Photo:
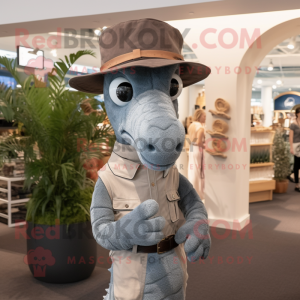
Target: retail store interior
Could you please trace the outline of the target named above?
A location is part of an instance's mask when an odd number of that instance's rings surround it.
[[[50,17],[46,20],[28,20],[18,24],[0,24],[0,275],[1,299],[54,299],[60,300],[103,299],[111,279],[109,252],[90,238],[87,244],[94,243],[95,251],[87,249],[84,255],[74,255],[74,262],[70,256],[71,272],[89,273],[73,280],[43,281],[45,274],[51,273],[51,263],[37,266],[29,262],[29,247],[50,230],[48,245],[62,246],[54,243],[56,234],[54,221],[57,217],[54,212],[60,200],[56,197],[51,208],[47,204],[55,185],[81,181],[68,164],[72,160],[83,160],[82,170],[91,183],[80,195],[83,199],[62,213],[73,230],[78,218],[90,225],[89,208],[98,170],[106,164],[111,155],[115,138],[106,113],[103,93],[86,99],[68,84],[72,77],[100,72],[99,38],[105,30],[120,20],[159,16],[182,33],[184,41],[182,52],[185,61],[205,64],[212,69],[208,78],[183,89],[178,99],[179,119],[185,130],[185,144],[176,164],[180,173],[190,179],[191,139],[188,128],[195,122],[194,113],[201,108],[205,114],[205,141],[202,169],[204,173],[201,195],[208,214],[212,244],[208,259],[188,263],[187,300],[195,299],[292,300],[300,299],[299,271],[300,229],[300,190],[294,170],[295,157],[290,137],[292,124],[297,124],[296,110],[300,107],[300,7],[260,9],[259,3],[242,10],[212,13],[217,1],[182,5],[186,13],[181,16],[177,6],[171,7],[174,17],[164,8],[151,8],[139,11],[111,12],[106,15],[94,15],[88,25],[84,25],[87,15],[69,16],[70,27],[67,20],[57,19],[59,26]],[[35,174],[43,174],[45,179],[50,169],[55,173],[55,184],[45,181],[49,195],[42,195],[43,211],[49,209],[49,219],[42,223],[43,217],[38,216],[39,231],[28,238],[28,221],[33,223],[31,198],[39,193],[35,188],[42,179],[34,180]],[[55,137],[57,145],[62,142],[59,131],[66,137],[69,160],[60,157],[61,171],[54,172],[50,162],[43,167],[37,163],[29,167],[31,161],[46,161],[56,151],[46,148],[50,139]],[[58,93],[60,86],[72,92],[68,103],[60,111],[57,103],[48,102],[45,92],[51,86]],[[88,128],[86,135],[98,148],[93,157],[79,155],[82,143],[74,138],[82,133],[81,123]],[[74,52],[80,58],[66,70],[59,83],[52,78],[57,75],[57,62],[71,60]],[[15,102],[31,90],[38,89],[39,96],[44,102]],[[73,113],[77,118],[68,125],[60,121],[49,123],[49,119],[58,120]],[[33,55],[34,64],[22,63],[23,53]],[[42,130],[45,124],[52,129],[41,133],[29,123],[38,124]],[[207,7],[207,14],[198,12],[202,7]],[[83,49],[94,52],[82,55]],[[10,107],[15,114],[10,119]],[[65,193],[73,193],[67,187]],[[24,186],[31,181],[31,187]],[[71,131],[73,139],[68,137]],[[64,227],[57,230],[69,230]]]

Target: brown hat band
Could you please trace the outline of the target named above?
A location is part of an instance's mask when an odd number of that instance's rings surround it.
[[[101,72],[124,62],[143,57],[152,58],[161,58],[175,60],[183,60],[183,56],[176,53],[167,51],[159,50],[148,50],[134,49],[132,52],[121,55],[113,58],[102,65],[100,70]]]

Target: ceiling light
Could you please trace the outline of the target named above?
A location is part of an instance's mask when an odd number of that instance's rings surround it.
[[[260,79],[258,80],[257,81],[258,84],[262,84],[262,80]]]
[[[269,70],[267,71],[272,71],[274,68],[274,66],[271,59],[270,62],[270,63],[267,69]]]
[[[293,89],[289,88],[289,92],[290,91]]]
[[[100,36],[103,31],[109,27],[106,26],[101,27],[103,28],[99,27],[94,30],[94,33],[98,36]]]
[[[273,85],[272,88],[275,89],[278,87],[275,85]]]
[[[252,91],[255,91],[255,88],[252,88]]]
[[[277,85],[281,85],[282,83],[282,81],[281,80],[277,80],[276,83]]]
[[[289,49],[293,50],[295,47],[295,42],[293,38],[291,38],[289,43],[287,47]]]
[[[98,28],[94,30],[94,32],[97,36],[101,34],[101,30]]]

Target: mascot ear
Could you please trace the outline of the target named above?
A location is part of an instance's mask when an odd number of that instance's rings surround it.
[[[177,118],[179,118],[178,109],[178,99],[177,98],[171,102],[173,102],[173,104]]]
[[[181,93],[183,88],[183,84],[179,74],[179,67],[178,67],[173,75],[171,80],[174,79],[176,79],[178,82],[178,89],[177,94],[175,99],[175,96],[172,100],[175,111],[177,118],[179,118],[178,109],[178,97]]]
[[[183,83],[181,79],[177,74],[173,74],[172,78],[171,79],[170,88],[170,92],[171,100],[174,100],[178,98],[182,91],[183,87]]]

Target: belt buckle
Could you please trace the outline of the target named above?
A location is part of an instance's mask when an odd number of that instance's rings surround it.
[[[160,243],[165,241],[169,241],[174,237],[175,237],[174,233],[173,235],[170,235],[161,240],[157,245],[157,252],[158,254],[162,254],[168,252],[168,250],[164,251],[161,251],[160,248]]]

